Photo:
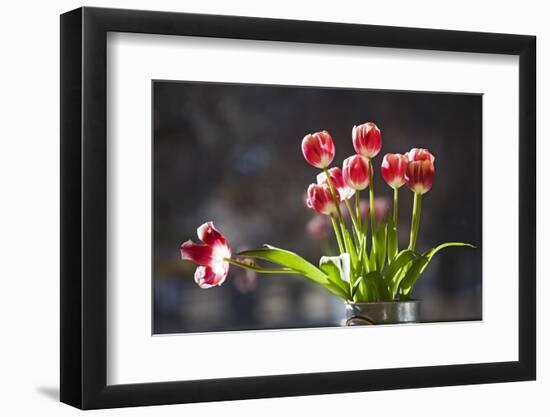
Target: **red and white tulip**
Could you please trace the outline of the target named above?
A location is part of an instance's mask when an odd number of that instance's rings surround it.
[[[307,135],[303,138],[301,147],[303,155],[307,162],[313,166],[322,169],[328,167],[331,163],[335,155],[335,147],[331,135],[326,131],[322,131]]]
[[[331,191],[328,184],[324,183],[320,185],[318,184],[311,184],[308,188],[307,206],[313,209],[321,214],[327,215],[331,215],[337,212],[337,207],[336,203],[332,197]],[[338,190],[335,190],[338,201],[340,198]]]
[[[407,185],[414,193],[424,194],[432,188],[435,171],[434,163],[435,159],[433,155],[426,149],[420,149],[414,148],[409,152],[407,153],[408,163],[406,173],[406,179]]]
[[[406,183],[406,179],[405,179],[408,162],[407,156],[400,154],[386,154],[383,159],[381,167],[381,174],[385,181],[390,187],[394,188],[399,188]]]
[[[346,185],[353,190],[364,190],[369,186],[370,178],[370,171],[368,159],[361,155],[354,155],[344,160],[343,165],[343,178]]]
[[[231,258],[231,249],[223,235],[215,228],[213,222],[207,222],[200,226],[197,230],[198,237],[204,244],[199,244],[189,240],[183,243],[180,247],[181,258],[198,264],[194,275],[195,281],[201,288],[210,288],[217,285],[222,285],[226,278],[229,270],[229,263],[225,260]]]
[[[342,170],[338,167],[333,167],[328,170],[329,174],[331,180],[333,185],[338,192],[340,201],[351,198],[355,194],[355,190],[347,185],[344,179]],[[326,174],[323,172],[317,175],[317,184],[321,185],[326,183],[328,185]]]
[[[367,122],[353,127],[352,134],[352,139],[354,148],[357,153],[369,159],[374,158],[380,151],[382,147],[382,138],[380,130],[374,122]]]

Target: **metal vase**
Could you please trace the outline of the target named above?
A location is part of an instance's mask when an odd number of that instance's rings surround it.
[[[378,302],[366,303],[346,303],[346,325],[350,326],[361,325],[381,325],[388,324],[411,323],[419,322],[420,312],[420,302],[417,300],[409,301]]]

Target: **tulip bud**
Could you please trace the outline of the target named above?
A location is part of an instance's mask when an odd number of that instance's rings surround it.
[[[308,188],[308,194],[307,203],[308,207],[313,209],[319,213],[323,214],[328,215],[334,214],[337,210],[336,203],[332,197],[330,189],[328,185],[324,183],[320,185],[318,184],[311,184]],[[338,201],[340,198],[338,191],[339,190],[335,190]]]
[[[414,193],[424,194],[429,191],[432,187],[435,170],[434,164],[435,158],[428,150],[414,148],[406,155],[409,160],[406,171],[406,179],[407,185]]]
[[[335,188],[339,194],[340,201],[351,198],[355,193],[355,189],[351,188],[345,183],[342,171],[339,167],[333,167],[328,170],[330,178]],[[328,184],[327,178],[325,172],[321,172],[321,173],[317,175],[317,182],[319,185],[324,184]]]
[[[382,139],[380,130],[374,122],[368,122],[361,125],[354,126],[352,132],[352,139],[354,148],[358,154],[370,159],[374,158],[380,151],[382,146]]]
[[[322,131],[315,133],[306,135],[303,139],[301,147],[304,157],[309,164],[320,169],[328,167],[334,158],[335,152],[335,148],[331,135],[326,131]]]
[[[355,190],[363,190],[369,186],[370,177],[370,171],[368,159],[360,155],[354,155],[344,160],[343,167],[343,178],[347,186]]]
[[[390,187],[394,188],[399,188],[406,183],[405,175],[408,163],[408,159],[405,155],[399,154],[386,154],[383,159],[381,167],[381,174],[385,181]]]

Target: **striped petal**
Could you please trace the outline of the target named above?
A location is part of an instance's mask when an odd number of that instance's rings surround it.
[[[213,260],[213,249],[211,246],[200,244],[195,243],[189,239],[180,246],[180,250],[181,256],[183,260],[188,260],[200,265],[210,265]]]
[[[197,266],[194,277],[195,281],[199,287],[205,289],[213,287],[222,285],[227,275],[228,271],[228,267],[220,265],[216,267],[204,266]]]
[[[198,238],[207,245],[212,246],[220,244],[227,245],[226,241],[222,234],[216,229],[212,221],[205,223],[198,228],[197,231]]]

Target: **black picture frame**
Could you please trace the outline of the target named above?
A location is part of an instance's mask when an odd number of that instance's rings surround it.
[[[61,15],[61,353],[61,401],[82,409],[89,409],[320,394],[532,380],[536,378],[536,193],[536,38],[531,36],[287,20],[83,7]],[[519,56],[519,330],[519,361],[505,362],[302,374],[119,385],[107,385],[106,301],[107,181],[106,41],[108,32],[122,32],[278,41],[515,55]]]

